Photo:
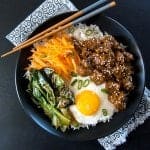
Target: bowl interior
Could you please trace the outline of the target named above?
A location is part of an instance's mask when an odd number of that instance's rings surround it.
[[[135,88],[130,94],[128,98],[127,108],[122,112],[120,112],[114,115],[110,122],[104,123],[100,123],[95,126],[88,129],[71,130],[71,129],[64,133],[52,127],[50,121],[32,102],[29,95],[28,95],[26,91],[27,87],[27,82],[24,77],[25,72],[24,68],[27,67],[28,63],[27,57],[31,54],[29,50],[31,48],[27,48],[21,51],[20,55],[17,62],[16,69],[16,86],[17,92],[20,102],[24,109],[33,120],[39,125],[50,133],[70,140],[90,140],[106,136],[110,134],[122,126],[126,121],[130,119],[131,116],[134,112],[140,100],[143,93],[144,87],[145,77],[143,61],[141,54],[137,45],[132,35],[120,24],[116,21],[108,17],[102,16],[101,14],[90,19],[82,23],[91,24],[95,24],[99,26],[102,31],[105,31],[110,34],[114,36],[117,40],[121,42],[125,45],[127,46],[127,50],[133,54],[135,58],[134,64],[135,71],[134,80],[135,84]],[[36,34],[66,17],[70,15],[70,13],[68,13],[53,18],[49,20],[38,28],[32,35]]]

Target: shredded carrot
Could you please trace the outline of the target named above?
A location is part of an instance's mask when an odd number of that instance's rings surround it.
[[[76,51],[75,50],[72,39],[71,40],[70,36],[64,31],[55,35],[49,39],[47,39],[43,42],[41,43],[39,42],[34,44],[34,49],[31,50],[33,55],[28,58],[30,61],[31,62],[28,68],[27,69],[29,70],[34,68],[35,69],[39,69],[37,70],[44,68],[49,67],[53,69],[65,79],[67,80],[70,79],[71,72],[76,72],[77,65],[79,64],[79,57]]]

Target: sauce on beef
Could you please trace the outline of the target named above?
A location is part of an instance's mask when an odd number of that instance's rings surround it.
[[[106,88],[108,89],[109,93],[108,97],[110,101],[114,104],[119,111],[125,109],[126,107],[126,101],[128,93],[134,88],[133,81],[133,75],[134,71],[132,66],[131,64],[134,59],[133,55],[130,53],[126,51],[125,47],[121,44],[112,36],[107,34],[108,35],[104,35],[102,38],[96,39],[90,39],[85,41],[81,41],[74,39],[74,45],[80,57],[81,61],[80,65],[78,68],[78,73],[82,76],[90,76],[91,80],[95,82],[97,84],[102,84],[104,81],[106,84]]]

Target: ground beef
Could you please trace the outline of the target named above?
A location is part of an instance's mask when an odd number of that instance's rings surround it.
[[[90,75],[91,80],[95,82],[97,85],[101,84],[105,81],[105,77],[102,73],[97,71],[98,70],[94,70],[91,76]]]
[[[80,65],[78,68],[78,74],[86,76],[90,76],[91,80],[95,82],[96,84],[100,84],[104,82],[106,82],[106,88],[108,89],[109,93],[109,100],[115,105],[118,110],[123,110],[126,106],[126,102],[127,94],[134,88],[132,76],[133,76],[134,70],[131,64],[134,59],[133,55],[130,53],[126,51],[125,46],[124,46],[117,41],[113,36],[107,34],[102,37],[104,38],[95,39],[91,39],[84,41],[79,41],[75,39],[74,40],[74,45],[80,57],[81,61]]]

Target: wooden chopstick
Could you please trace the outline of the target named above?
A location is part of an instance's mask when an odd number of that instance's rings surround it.
[[[102,4],[108,1],[109,0],[98,0],[98,1],[85,8],[70,16],[62,21],[61,21],[45,30],[42,32],[34,36],[28,40],[25,40],[27,41],[21,43],[16,47],[12,50],[15,50],[15,48],[19,47],[37,38],[51,31],[56,28],[58,28],[58,27],[63,25],[82,15],[85,14],[90,11],[96,7],[97,7]]]
[[[15,47],[15,49],[13,49],[10,51],[0,56],[3,57],[4,57],[17,51],[31,45],[36,42],[41,40],[54,34],[67,28],[78,23],[86,20],[106,10],[116,5],[116,2],[114,1],[112,2],[107,4],[102,7],[99,8],[95,10],[94,11],[87,14],[73,21],[68,23],[63,26],[58,27],[60,28],[55,29],[52,31],[47,33],[32,40],[18,47]]]
[[[36,39],[36,38],[40,38],[38,37],[42,36],[47,33],[51,31],[56,28],[58,28],[58,27],[63,25],[82,15],[88,12],[102,4],[108,1],[109,0],[98,0],[98,1],[85,8],[70,16],[63,20],[52,26],[40,33],[25,41],[21,43],[12,49],[14,51],[20,47],[21,47],[26,44]],[[4,57],[3,55],[0,57]]]

